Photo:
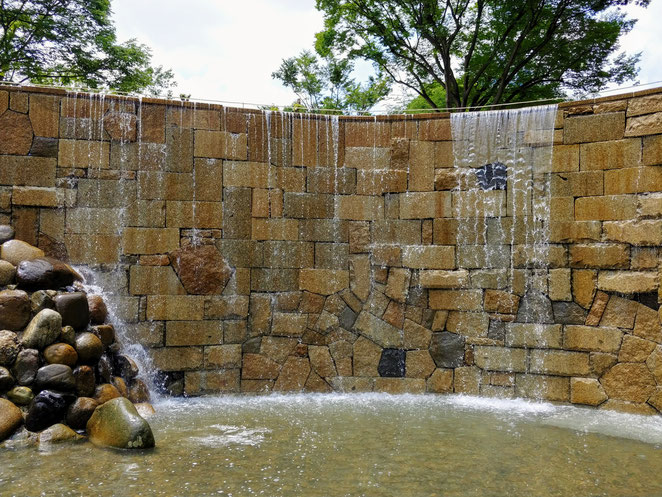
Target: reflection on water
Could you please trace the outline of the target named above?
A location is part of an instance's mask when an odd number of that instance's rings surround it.
[[[158,447],[152,452],[130,453],[96,449],[88,444],[39,451],[32,449],[0,451],[0,495],[203,496],[417,496],[662,496],[662,419],[524,401],[511,401],[455,396],[391,396],[383,394],[345,395],[334,394],[254,397],[222,397],[164,401],[157,405],[158,416],[151,419]]]

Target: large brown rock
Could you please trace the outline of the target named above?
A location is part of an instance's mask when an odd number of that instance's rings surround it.
[[[15,266],[19,264],[21,261],[34,259],[44,257],[44,252],[40,249],[22,241],[13,239],[4,242],[0,248],[0,258],[1,258],[9,262]]]
[[[59,294],[55,299],[56,310],[62,315],[62,324],[71,326],[77,330],[85,329],[89,323],[90,316],[88,302],[86,294],[81,292],[76,292],[72,293]]]
[[[136,379],[132,383],[129,389],[129,394],[128,398],[134,403],[140,403],[149,402],[150,398],[149,390],[147,386],[143,381]]]
[[[30,316],[30,301],[26,292],[19,290],[5,290],[0,292],[0,329],[4,329],[16,331],[25,327],[29,320]]]
[[[56,259],[48,257],[35,258],[37,259],[26,260],[19,263],[16,272],[16,279],[19,287],[30,291],[52,289],[56,289],[71,285],[76,278],[75,274],[70,266]]]
[[[100,295],[88,295],[87,297],[90,317],[90,321],[94,324],[101,324],[105,322],[107,318],[108,312],[107,307],[103,299]]]
[[[19,342],[16,333],[6,330],[0,330],[0,366],[4,366],[8,367],[12,366],[19,352]]]
[[[99,404],[95,399],[87,397],[78,397],[76,401],[69,406],[67,410],[66,418],[65,418],[68,425],[75,429],[84,429],[88,421]]]
[[[90,397],[94,395],[96,386],[96,381],[94,371],[90,366],[83,365],[78,367],[73,371],[76,385],[76,393],[82,397]]]
[[[31,147],[33,136],[33,131],[28,115],[9,110],[0,115],[0,154],[5,155],[27,155]]]
[[[39,444],[53,444],[75,442],[81,441],[85,438],[78,434],[68,426],[61,423],[58,423],[51,426],[45,430],[38,434],[38,438]]]
[[[76,338],[76,342],[75,346],[80,362],[86,364],[90,364],[94,363],[100,359],[103,353],[103,345],[100,339],[95,335],[88,332],[79,334]]]
[[[612,367],[600,380],[605,392],[610,399],[623,400],[638,403],[646,402],[655,390],[656,386],[655,378],[649,371],[645,364],[637,363],[619,363]]]
[[[122,398],[115,398],[96,408],[96,409],[87,423],[87,430],[90,441],[96,445],[104,447],[112,447],[126,449],[139,449],[152,448],[155,444],[153,435],[149,424],[138,413],[136,409],[128,399]]]
[[[0,442],[6,439],[13,434],[16,429],[23,423],[23,416],[21,411],[18,407],[8,400],[0,398]]]
[[[221,294],[232,274],[232,270],[223,257],[215,247],[208,245],[183,247],[170,253],[170,260],[186,291],[190,294]]]
[[[50,364],[40,368],[37,372],[34,382],[34,387],[35,391],[46,390],[51,390],[63,392],[73,391],[76,385],[72,369],[68,366],[63,364]]]
[[[109,383],[105,383],[96,387],[95,391],[94,398],[100,405],[106,402],[115,398],[122,397],[121,393],[120,393],[116,387]]]
[[[43,349],[54,342],[59,337],[62,326],[62,316],[57,312],[50,309],[44,309],[37,314],[30,322],[25,330],[22,338],[22,342],[25,348]]]
[[[78,360],[78,356],[75,350],[71,345],[64,343],[56,343],[47,347],[44,351],[43,355],[47,363],[52,364],[63,364],[73,368]]]

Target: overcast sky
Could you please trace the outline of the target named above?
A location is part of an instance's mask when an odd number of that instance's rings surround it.
[[[291,103],[296,97],[270,76],[278,68],[282,59],[312,47],[315,33],[322,29],[322,16],[314,7],[314,0],[112,0],[118,39],[136,38],[153,49],[153,64],[173,69],[179,86],[175,93],[190,93],[194,99],[206,99],[224,101],[282,105]],[[653,0],[647,9],[628,7],[631,16],[640,19],[633,31],[623,41],[623,46],[629,53],[643,51],[639,80],[642,84],[662,80],[662,30],[659,23],[662,19],[662,0]]]

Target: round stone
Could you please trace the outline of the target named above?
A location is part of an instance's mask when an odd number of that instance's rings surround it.
[[[103,345],[107,347],[113,344],[115,340],[115,331],[113,326],[109,324],[103,324],[92,327],[92,330],[95,335],[99,337],[103,344]]]
[[[84,329],[88,326],[90,318],[88,303],[86,294],[81,292],[59,294],[55,299],[56,310],[62,315],[62,324],[66,326],[69,325],[78,330]]]
[[[93,324],[101,324],[105,322],[107,318],[108,312],[107,307],[103,299],[100,295],[89,295],[87,296],[90,315],[90,319]]]
[[[72,284],[74,280],[74,275],[68,265],[56,259],[45,257],[19,262],[16,272],[16,280],[19,287],[31,291],[43,289],[56,289],[67,286]]]
[[[76,388],[75,379],[71,367],[63,364],[49,364],[38,369],[34,384],[34,388],[37,392],[41,390],[72,391]]]
[[[91,442],[98,446],[131,449],[142,449],[154,447],[154,438],[150,427],[146,420],[140,416],[131,402],[125,398],[115,398],[100,406],[95,410],[87,424],[86,428]]]
[[[116,377],[112,377],[111,381],[112,385],[116,387],[121,396],[126,397],[128,398],[129,392],[127,387],[126,384],[122,378],[115,376]]]
[[[23,416],[21,410],[9,400],[0,398],[0,442],[6,439],[10,436],[20,427],[23,422]]]
[[[124,354],[120,354],[115,357],[115,368],[119,375],[126,380],[129,381],[133,380],[139,373],[139,369],[137,365],[134,360],[130,357]]]
[[[71,345],[64,343],[56,343],[47,347],[44,351],[44,358],[48,364],[64,364],[73,368],[76,364],[78,359],[78,355],[75,349]]]
[[[16,333],[6,330],[0,330],[0,366],[10,367],[14,362],[19,352],[19,342]]]
[[[50,309],[44,309],[37,314],[29,323],[23,335],[22,342],[25,347],[30,348],[43,349],[54,342],[60,336],[62,325],[62,316],[57,312]]]
[[[150,398],[149,390],[146,384],[141,380],[135,379],[131,385],[129,389],[129,394],[128,398],[134,403],[140,403],[149,402]]]
[[[19,385],[29,385],[33,382],[40,364],[39,359],[39,354],[38,350],[32,349],[23,349],[18,355],[13,370],[16,380]]]
[[[29,387],[21,386],[16,386],[10,390],[7,394],[7,398],[15,404],[18,405],[29,405],[34,398],[34,394]]]
[[[8,285],[13,283],[16,273],[16,268],[10,263],[4,260],[0,260],[0,286]]]
[[[156,413],[155,409],[150,403],[146,402],[139,403],[134,403],[134,406],[139,414],[146,419],[155,415]]]
[[[66,415],[66,423],[71,427],[78,430],[85,429],[87,422],[92,415],[94,411],[99,404],[95,399],[88,397],[80,397],[68,407]]]
[[[4,392],[11,389],[15,385],[15,380],[10,371],[6,368],[0,366],[0,392]]]
[[[26,292],[19,290],[5,290],[0,292],[0,329],[5,329],[15,331],[23,329],[30,319],[30,301]]]
[[[33,400],[28,411],[25,421],[26,428],[30,431],[41,431],[62,420],[66,412],[67,406],[71,400],[69,396],[65,394],[48,390],[43,390]]]
[[[90,366],[83,365],[77,367],[74,371],[74,375],[76,386],[76,391],[79,396],[84,397],[89,397],[93,396],[95,392],[96,382],[94,371]]]
[[[75,346],[80,362],[87,364],[95,363],[100,359],[103,353],[103,345],[100,339],[92,333],[86,332],[79,334],[76,338],[76,342]]]
[[[62,423],[58,423],[51,426],[39,434],[38,439],[39,444],[52,444],[72,442],[76,442],[82,440],[82,436],[78,434],[69,427]]]
[[[35,259],[37,258],[44,257],[44,252],[40,249],[20,240],[9,240],[4,242],[0,248],[0,258],[5,260],[16,266],[22,261]]]
[[[73,327],[69,326],[63,326],[61,330],[60,337],[60,341],[64,343],[68,344],[72,346],[75,346],[76,335]]]
[[[97,386],[95,391],[94,398],[99,404],[103,404],[108,401],[114,398],[123,397],[114,385],[107,383]]]

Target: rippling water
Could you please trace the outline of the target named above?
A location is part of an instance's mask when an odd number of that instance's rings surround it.
[[[150,420],[157,443],[157,450],[139,453],[97,449],[88,444],[37,449],[7,450],[0,452],[0,496],[54,495],[147,496],[399,496],[662,496],[662,419],[531,402],[496,400],[458,396],[391,396],[384,394],[288,396],[222,397],[162,401],[156,405],[158,415]]]

